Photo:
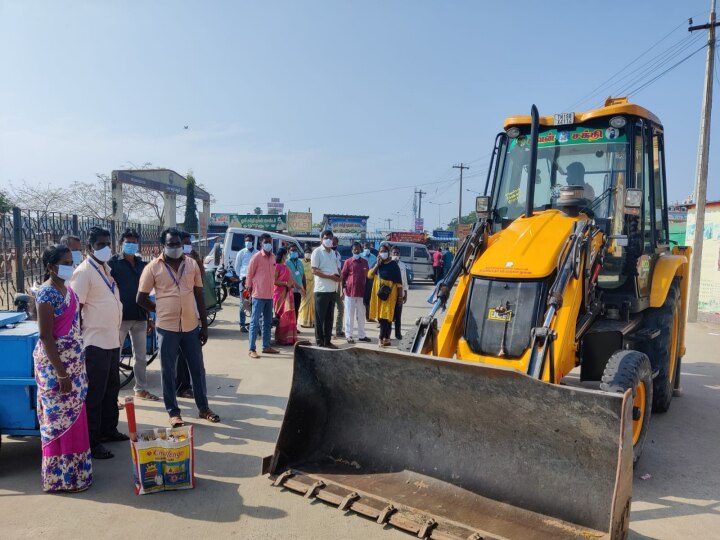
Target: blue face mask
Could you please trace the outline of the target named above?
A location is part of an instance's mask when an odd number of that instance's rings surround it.
[[[290,258],[293,259],[297,259],[298,257],[298,252],[294,251],[290,252]]]
[[[353,253],[353,258],[356,260],[360,258],[360,254],[358,253]]]
[[[138,251],[139,245],[138,243],[134,243],[124,242],[123,245],[123,253],[130,255],[135,255]]]
[[[81,251],[73,250],[71,252],[73,263],[74,267],[75,266],[79,265],[82,261],[83,260],[83,256]]]
[[[245,248],[249,250],[252,250],[253,248],[253,242],[247,241],[245,243]]]

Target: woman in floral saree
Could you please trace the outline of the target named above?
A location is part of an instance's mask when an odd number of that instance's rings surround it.
[[[280,248],[276,256],[275,277],[275,284],[273,300],[274,313],[278,320],[275,335],[275,342],[280,345],[293,345],[297,340],[297,324],[295,312],[293,291],[295,285],[291,272],[286,263],[288,253],[286,248]]]
[[[45,280],[36,293],[39,333],[39,340],[33,352],[35,375],[38,386],[37,408],[42,446],[42,490],[47,491],[77,492],[86,490],[92,483],[92,466],[85,404],[88,382],[81,345],[79,319],[79,303],[76,295],[68,285],[73,273],[73,262],[70,250],[66,246],[56,245],[45,249],[42,259],[45,270]]]

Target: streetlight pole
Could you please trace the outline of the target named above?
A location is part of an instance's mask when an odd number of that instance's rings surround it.
[[[438,203],[430,201],[427,202],[430,204],[437,205],[438,209],[438,227],[442,226],[441,225],[441,207],[448,204],[451,204],[451,202]]]
[[[458,228],[460,224],[462,216],[462,203],[463,181],[463,171],[469,169],[469,166],[464,166],[462,162],[458,165],[453,165],[453,168],[456,168],[460,170],[460,183],[459,190],[458,223]]]

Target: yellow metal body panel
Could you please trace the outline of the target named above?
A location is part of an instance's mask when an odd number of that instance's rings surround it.
[[[521,217],[512,222],[507,228],[492,237],[485,252],[475,262],[471,270],[472,275],[494,278],[519,279],[534,279],[547,277],[556,269],[557,259],[565,241],[572,232],[573,225],[579,218],[566,217],[559,210],[548,210],[534,214],[531,218]]]
[[[660,119],[647,109],[636,104],[628,103],[626,98],[617,98],[608,100],[606,106],[584,112],[575,113],[575,123],[580,124],[596,118],[621,115],[630,115],[642,117],[650,121],[660,128],[662,127]],[[531,122],[531,117],[526,115],[507,117],[504,123],[504,130],[511,126],[529,125]],[[539,118],[539,125],[549,127],[554,126],[554,120],[553,116],[543,116]]]

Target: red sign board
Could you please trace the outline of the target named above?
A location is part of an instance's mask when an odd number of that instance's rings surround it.
[[[392,242],[407,242],[420,243],[424,244],[426,241],[426,237],[424,233],[410,232],[391,232],[388,237],[388,240]]]

